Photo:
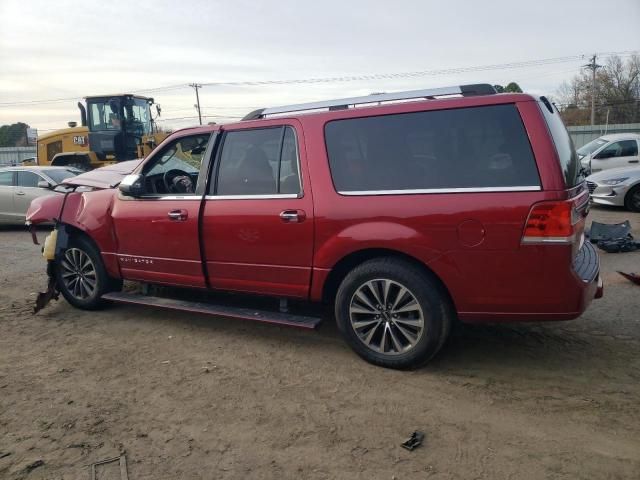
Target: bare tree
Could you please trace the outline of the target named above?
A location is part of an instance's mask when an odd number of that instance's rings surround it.
[[[595,102],[596,106],[596,123],[626,123],[640,122],[640,56],[634,54],[625,62],[618,56],[611,56],[605,65],[597,71],[596,80]],[[558,89],[556,95],[559,100],[558,106],[561,110],[565,122],[569,125],[581,125],[589,123],[589,114],[592,92],[591,72],[583,71],[568,82],[564,82]]]

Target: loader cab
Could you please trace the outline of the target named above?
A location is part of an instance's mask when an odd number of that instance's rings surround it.
[[[102,161],[121,161],[134,159],[138,158],[138,147],[141,143],[143,136],[152,134],[152,120],[150,108],[154,99],[132,95],[116,95],[112,96],[86,97],[86,111],[90,150]]]

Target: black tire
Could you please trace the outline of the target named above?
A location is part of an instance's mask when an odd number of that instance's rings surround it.
[[[443,345],[450,331],[455,315],[447,294],[433,277],[413,264],[402,259],[387,257],[367,261],[353,269],[343,280],[336,295],[335,310],[337,325],[346,341],[357,354],[370,363],[387,368],[408,369],[420,367],[433,358]],[[361,299],[370,301],[375,298],[382,299],[382,305],[366,304]],[[376,321],[371,328],[353,326],[352,315],[355,322],[361,325]],[[420,335],[417,325],[421,322],[423,326]],[[411,307],[411,312],[398,313]],[[396,299],[397,306],[391,304]]]
[[[636,185],[630,189],[627,193],[625,197],[625,208],[633,212],[640,212],[640,185]]]
[[[68,248],[62,252],[59,259],[57,259],[55,271],[58,288],[68,302],[75,307],[86,310],[94,310],[102,307],[104,303],[101,296],[109,291],[117,290],[122,287],[122,282],[112,278],[106,272],[100,253],[90,240],[81,236],[70,238]],[[75,278],[81,269],[80,279],[73,281],[75,270]],[[84,267],[90,263],[90,267]],[[80,264],[83,267],[75,267]]]

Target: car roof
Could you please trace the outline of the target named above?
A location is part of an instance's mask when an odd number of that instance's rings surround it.
[[[640,134],[634,133],[616,133],[614,134],[607,134],[600,137],[599,138],[610,141],[630,139],[640,139]]]
[[[525,93],[502,93],[496,94],[466,96],[457,96],[429,99],[415,99],[408,101],[394,101],[384,102],[380,105],[374,104],[375,100],[368,104],[349,108],[314,110],[301,110],[280,113],[262,118],[249,118],[224,124],[221,127],[226,127],[246,124],[246,126],[259,124],[263,122],[286,119],[300,119],[313,118],[325,121],[338,119],[411,112],[417,111],[492,105],[535,101],[539,98]],[[249,114],[255,113],[260,111],[254,111]]]

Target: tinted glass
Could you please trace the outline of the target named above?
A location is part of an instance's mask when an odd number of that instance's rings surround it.
[[[217,180],[216,195],[267,195],[281,193],[300,193],[297,143],[294,130],[290,126],[227,132],[225,136],[220,157]]]
[[[47,169],[42,172],[53,180],[56,184],[61,182],[66,179],[79,175],[81,172],[77,170],[57,169]]]
[[[613,143],[608,146],[598,153],[597,157],[608,158],[623,157],[630,156],[634,156],[638,154],[637,142],[634,140],[627,140]]]
[[[23,187],[37,187],[38,182],[43,179],[39,176],[33,172],[23,171],[18,171],[17,174],[17,185]]]
[[[550,132],[558,155],[565,180],[566,187],[569,188],[579,184],[583,179],[581,174],[580,163],[572,140],[564,124],[556,107],[550,103],[544,97],[540,97],[545,101],[539,102],[539,106],[544,116]]]
[[[338,192],[361,191],[441,189],[446,188],[470,188],[539,186],[540,182],[534,158],[520,117],[514,105],[493,106],[422,112],[343,120],[329,122],[325,128],[326,142],[334,184]]]
[[[636,141],[634,140],[627,140],[629,141],[624,141],[620,142],[622,147],[621,156],[634,156],[638,155],[638,146]]]
[[[296,139],[294,130],[291,128],[286,128],[282,146],[281,163],[279,169],[279,193],[288,194],[297,194],[301,192],[298,163],[298,152]]]
[[[13,172],[8,171],[10,172],[0,172],[0,186],[12,186],[13,184]]]

